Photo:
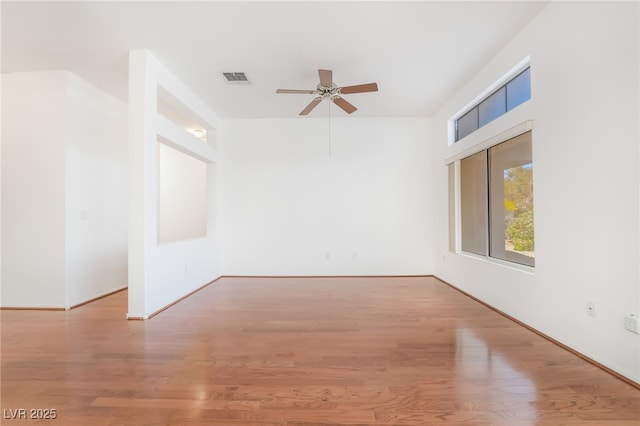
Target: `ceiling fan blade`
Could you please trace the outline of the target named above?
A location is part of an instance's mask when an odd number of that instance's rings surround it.
[[[306,90],[288,89],[277,89],[276,93],[281,93],[300,94],[313,94],[317,91],[313,90]]]
[[[344,94],[362,93],[367,92],[373,92],[378,91],[377,83],[367,83],[369,84],[364,84],[349,86],[344,87],[340,88],[340,92]]]
[[[318,72],[321,86],[328,87],[332,87],[333,83],[332,78],[332,71],[330,70],[325,70],[319,69]]]
[[[336,97],[332,99],[332,101],[346,112],[350,114],[357,110],[357,108],[348,102],[343,98],[339,97]]]
[[[320,103],[322,99],[321,97],[316,97],[318,98],[313,99],[310,104],[309,104],[298,114],[301,115],[307,115]]]

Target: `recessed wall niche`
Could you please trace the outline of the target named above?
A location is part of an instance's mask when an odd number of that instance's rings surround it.
[[[158,174],[158,226],[157,239],[158,243],[165,243],[182,240],[205,237],[207,233],[207,164],[160,142],[157,142]]]
[[[157,86],[157,113],[187,131],[203,142],[215,148],[217,138],[216,129],[206,124],[203,120],[196,116],[190,111],[166,89],[160,85]]]

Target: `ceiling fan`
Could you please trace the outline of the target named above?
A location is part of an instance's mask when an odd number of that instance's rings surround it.
[[[328,99],[349,114],[353,113],[357,108],[343,98],[342,94],[349,94],[379,91],[376,83],[371,83],[342,87],[338,87],[332,80],[332,71],[320,69],[318,71],[320,81],[315,90],[277,89],[276,93],[303,94],[314,94],[318,96],[311,101],[298,115],[307,115],[324,99]]]

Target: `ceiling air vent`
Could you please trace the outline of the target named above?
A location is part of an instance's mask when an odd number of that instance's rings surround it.
[[[222,73],[227,83],[232,84],[249,84],[249,80],[244,72],[224,72]]]

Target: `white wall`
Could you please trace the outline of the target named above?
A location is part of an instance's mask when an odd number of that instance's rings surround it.
[[[430,189],[432,185],[430,123],[427,118],[360,118],[350,117],[315,118],[311,117],[274,120],[232,120],[228,122],[222,140],[224,170],[222,174],[224,192],[222,196],[225,257],[224,270],[226,275],[383,275],[428,274],[432,272],[432,206]]]
[[[146,318],[222,275],[220,240],[217,229],[217,218],[216,195],[218,187],[215,141],[202,142],[179,125],[158,113],[158,97],[170,96],[172,102],[179,104],[181,111],[213,135],[218,126],[218,118],[194,94],[147,50],[131,50],[129,60],[129,257],[129,291],[128,318]],[[206,164],[207,236],[158,244],[159,178],[158,141]]]
[[[207,164],[166,145],[158,142],[158,232],[158,243],[206,237],[207,231]]]
[[[126,106],[66,71],[2,74],[2,142],[3,156],[2,161],[3,233],[2,306],[65,308],[126,286]]]
[[[435,234],[435,271],[436,275],[631,379],[640,382],[640,337],[623,329],[623,315],[640,312],[639,245],[639,179],[638,170],[639,64],[638,3],[553,2],[541,13],[438,112],[434,122],[434,164],[435,198]],[[456,151],[529,119],[533,120],[533,147],[536,235],[536,272],[531,273],[448,252],[447,219],[447,172],[443,160]],[[446,120],[528,54],[531,59],[532,99],[461,142],[459,147],[447,148]],[[596,318],[586,315],[586,301],[595,302]]]
[[[72,306],[127,286],[127,202],[127,108],[124,103],[94,87],[68,72],[66,89],[68,135],[66,145],[66,237],[68,306]]]
[[[2,257],[1,306],[13,306],[66,307],[65,214],[65,151],[66,131],[65,90],[66,72],[52,72],[2,74]]]

